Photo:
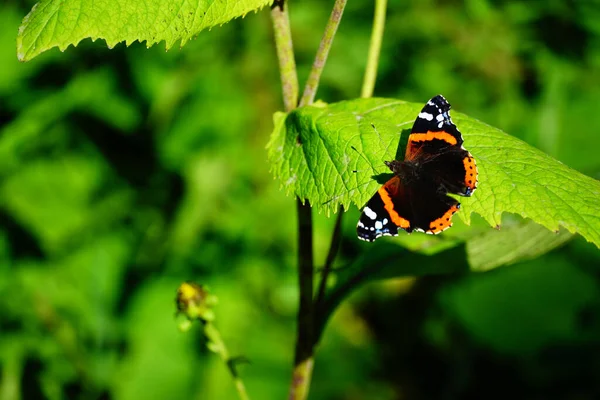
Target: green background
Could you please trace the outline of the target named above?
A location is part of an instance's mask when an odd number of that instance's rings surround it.
[[[183,335],[177,329],[174,297],[179,283],[189,279],[206,285],[219,298],[215,321],[232,354],[250,359],[240,370],[252,399],[285,399],[290,378],[295,335],[296,285],[296,223],[294,199],[284,196],[269,172],[265,147],[272,127],[272,114],[282,108],[279,78],[268,9],[202,33],[182,49],[166,52],[161,44],[148,49],[138,43],[108,50],[102,41],[87,40],[63,53],[54,49],[23,65],[16,60],[16,35],[20,21],[35,3],[10,0],[0,3],[0,399],[236,399],[225,367],[205,347],[199,327]],[[573,240],[541,257],[484,273],[385,280],[364,286],[335,311],[317,351],[310,399],[460,399],[464,398],[589,399],[600,397],[600,251],[577,236]],[[596,1],[390,1],[375,95],[422,102],[441,92],[457,110],[517,136],[589,176],[600,179],[600,4]],[[318,97],[329,102],[358,97],[365,65],[373,10],[371,2],[349,1],[324,72]],[[312,0],[289,4],[300,82],[305,80],[332,4]],[[358,243],[354,231],[359,212],[353,208],[345,218],[339,268],[360,257],[370,244]],[[333,219],[315,215],[316,263],[321,266],[328,248]]]

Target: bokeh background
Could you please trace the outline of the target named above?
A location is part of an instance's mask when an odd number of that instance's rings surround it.
[[[85,41],[61,54],[56,48],[23,65],[16,60],[16,36],[19,23],[35,2],[7,0],[0,3],[0,399],[233,399],[237,398],[224,366],[206,347],[199,328],[182,335],[176,328],[174,296],[179,283],[188,279],[204,284],[219,298],[215,321],[231,352],[251,360],[240,369],[252,399],[280,399],[286,396],[291,370],[295,332],[296,288],[295,261],[296,222],[294,200],[280,192],[268,169],[265,146],[272,126],[271,114],[283,106],[268,9],[203,33],[179,51],[136,44],[108,49],[102,41]],[[600,399],[600,250],[576,237],[541,257],[479,274],[393,279],[366,285],[340,306],[327,327],[317,354],[310,399]],[[525,140],[585,174],[600,178],[600,3],[596,0],[426,1],[390,1],[376,95],[422,102],[442,92],[455,108]],[[373,15],[372,1],[349,1],[317,95],[328,103],[359,96]],[[305,80],[333,1],[291,1],[290,12],[301,83]],[[367,248],[353,234],[358,211],[352,208],[345,220],[339,265],[350,262]],[[317,265],[324,261],[334,221],[317,214],[315,238]]]

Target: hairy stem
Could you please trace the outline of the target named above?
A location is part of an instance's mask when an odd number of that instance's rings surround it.
[[[367,63],[361,93],[361,97],[365,98],[372,97],[376,80],[377,70],[381,48],[382,40],[384,31],[386,12],[387,0],[375,0],[375,10],[373,26],[371,37]]]
[[[309,202],[302,204],[301,200],[297,198],[298,232],[298,267],[299,289],[299,304],[297,324],[297,335],[295,352],[294,367],[289,396],[290,400],[302,400],[306,398],[309,390],[313,366],[313,339],[314,321],[312,297],[313,293],[313,275],[314,271],[313,258],[313,241],[312,214]],[[298,81],[293,49],[292,39],[286,0],[275,0],[271,12],[271,17],[273,22],[275,42],[277,49],[285,110],[288,113],[298,106]]]
[[[300,251],[299,255],[300,303],[298,321],[298,339],[295,357],[295,364],[289,398],[291,400],[302,400],[307,397],[314,363],[313,356],[315,342],[314,333],[314,326],[315,316],[313,298],[313,276],[314,272],[312,242],[312,215],[308,204],[303,205],[298,198],[297,204],[300,228],[299,247]],[[303,95],[300,101],[300,106],[310,105],[314,102],[321,75],[323,70],[345,7],[347,0],[336,0],[313,64]],[[334,254],[329,262],[333,263]],[[304,250],[310,249],[310,252]]]
[[[313,298],[313,276],[314,272],[312,238],[312,215],[309,203],[303,205],[300,199],[297,199],[297,206],[299,222],[299,279],[300,301],[298,317],[298,328],[294,367],[289,396],[289,400],[305,400],[308,394],[314,362],[313,355],[315,342],[314,333],[315,316]],[[303,106],[313,104],[320,78],[328,56],[333,40],[341,19],[347,0],[336,0],[317,53],[299,105]]]
[[[288,112],[296,108],[298,103],[299,87],[291,33],[288,12],[288,4],[283,0],[276,0],[273,5],[271,11],[271,17],[273,24],[275,42],[279,64],[280,73],[285,111]]]
[[[336,32],[340,23],[347,0],[336,0],[318,50],[301,99],[300,102],[300,106],[310,105],[314,102],[321,75],[323,70]]]
[[[360,97],[367,98],[372,96],[376,80],[377,70],[381,47],[385,23],[387,0],[376,0],[375,5],[375,12],[367,63]],[[343,214],[343,209],[340,205],[328,254],[324,266],[315,303],[315,315],[322,311],[323,305],[325,301],[325,293],[327,285],[327,280],[330,272],[341,241],[341,229]],[[318,334],[315,334],[315,341],[318,341]]]
[[[299,232],[298,241],[298,258],[299,302],[297,334],[293,373],[289,396],[289,400],[305,400],[308,394],[314,362],[313,355],[315,341],[314,336],[314,326],[315,318],[313,298],[313,277],[314,273],[312,211],[309,203],[302,204],[301,199],[297,199],[298,228]],[[295,65],[289,20],[286,7],[288,3],[284,0],[276,0],[271,11],[280,70],[285,108],[288,113],[297,106],[298,89],[297,74]],[[327,25],[301,99],[299,105],[303,106],[313,103],[324,66],[346,4],[347,0],[336,0],[329,21]],[[335,251],[328,259],[329,269],[335,255]]]

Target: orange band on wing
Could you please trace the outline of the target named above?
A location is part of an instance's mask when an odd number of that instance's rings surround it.
[[[462,160],[465,168],[466,173],[465,178],[465,186],[473,190],[475,190],[477,186],[478,180],[478,171],[475,160],[470,154]]]
[[[439,233],[448,228],[452,226],[451,218],[454,213],[459,210],[459,205],[453,205],[443,216],[437,219],[430,223],[430,232],[435,234]]]
[[[391,220],[400,228],[405,229],[410,227],[410,222],[401,216],[395,211],[393,203],[389,193],[385,190],[385,186],[382,186],[378,191],[379,194],[384,204],[386,210],[390,216]]]
[[[436,140],[434,139],[442,140],[452,145],[456,145],[457,141],[456,137],[446,132],[442,131],[432,132],[431,130],[426,133],[411,133],[409,137],[409,142],[418,142]]]

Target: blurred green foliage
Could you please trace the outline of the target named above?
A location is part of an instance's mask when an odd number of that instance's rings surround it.
[[[283,195],[267,170],[265,145],[272,127],[272,113],[281,108],[280,86],[267,9],[201,34],[181,50],[147,49],[140,44],[108,50],[103,43],[86,41],[64,53],[52,50],[23,65],[16,60],[15,37],[21,20],[34,4],[30,1],[7,0],[0,5],[0,399],[162,399],[166,398],[235,399],[226,369],[204,345],[200,329],[181,335],[175,322],[175,291],[181,282],[190,279],[206,285],[219,297],[215,320],[232,355],[245,355],[252,363],[240,368],[250,396],[257,399],[285,398],[292,366],[296,301],[294,200]],[[389,280],[365,286],[339,308],[327,328],[317,352],[311,399],[597,398],[600,393],[600,252],[579,237],[542,256],[488,273]],[[600,178],[600,112],[600,8],[597,1],[434,1],[390,2],[376,95],[421,102],[442,92],[457,109],[521,138],[589,176]],[[371,3],[349,2],[323,77],[318,97],[330,102],[358,97],[366,57],[372,12]],[[305,78],[330,10],[319,0],[289,4],[300,78]],[[370,245],[355,240],[356,209],[345,217],[340,268],[359,257]],[[428,256],[403,256],[402,263],[428,258],[428,266],[448,262],[469,266],[461,247]],[[325,258],[333,222],[318,214],[315,235],[317,264]]]

